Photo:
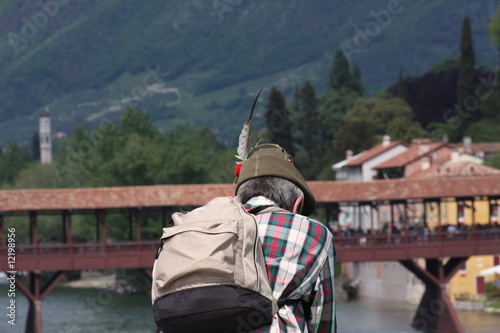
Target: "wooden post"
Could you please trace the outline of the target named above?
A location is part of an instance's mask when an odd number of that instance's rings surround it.
[[[335,214],[336,216],[338,228],[337,226],[337,235],[338,237],[342,236],[342,232],[341,228],[342,228],[340,220],[340,211],[341,213],[340,205],[338,205],[338,209]]]
[[[409,223],[408,218],[408,207],[407,200],[405,200],[404,205],[404,212],[405,216],[404,219],[404,227],[406,239],[409,240],[409,236],[408,223]]]
[[[370,235],[373,235],[374,233],[374,223],[373,208],[372,203],[369,207],[370,211],[370,222],[371,226]]]
[[[30,239],[31,245],[33,245],[38,246],[39,240],[38,230],[37,225],[37,212],[35,211],[30,211],[29,215],[30,233]]]
[[[378,231],[382,231],[383,229],[383,222],[381,217],[380,206],[380,202],[377,206],[377,229]]]
[[[4,242],[4,218],[3,214],[0,213],[0,247],[2,247],[6,245]]]
[[[96,243],[99,243],[100,241],[100,227],[99,214],[99,210],[96,210],[95,213],[96,232]]]
[[[133,212],[131,211],[129,211],[129,241],[132,241],[133,239]]]
[[[141,242],[141,213],[140,208],[137,208],[136,215],[136,238],[137,242]]]
[[[427,203],[424,199],[423,201],[423,222],[424,226],[427,226],[430,230],[427,220]]]
[[[100,216],[99,221],[100,219],[100,224],[102,228],[102,243],[107,243],[107,234],[106,219],[106,215],[105,211],[100,211],[99,214]]]
[[[358,208],[358,205],[353,205],[353,226],[354,232],[357,232],[358,228],[359,230],[360,225],[359,212],[357,208]],[[357,229],[356,226],[356,221],[357,223]]]
[[[475,204],[475,199],[474,196],[471,200],[472,219],[472,239],[475,240],[476,240],[476,228],[475,211],[476,213]]]
[[[390,202],[391,208],[391,221],[389,227],[389,234],[392,234],[392,232],[394,225],[394,203],[392,202]]]
[[[438,208],[438,224],[440,232],[439,235],[439,241],[442,242],[443,232],[442,228],[441,215],[441,201],[440,198],[438,202],[437,200]]]
[[[165,228],[167,224],[166,221],[166,207],[162,207],[162,212],[161,210],[162,218],[162,228]]]
[[[491,223],[491,200],[489,196],[488,199],[488,223],[491,227],[493,223]]]
[[[63,243],[67,243],[67,234],[66,217],[66,212],[64,211],[62,211],[62,239]]]
[[[370,228],[369,232],[367,236],[368,244],[369,245],[373,247],[375,246],[374,237],[374,224],[373,207],[373,203],[370,203],[369,207],[370,219]]]
[[[67,233],[68,231],[67,237],[68,235],[67,243],[71,245],[73,244],[72,225],[72,214],[70,210],[66,211]]]

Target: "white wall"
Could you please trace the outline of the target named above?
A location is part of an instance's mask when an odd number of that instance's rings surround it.
[[[408,150],[406,146],[399,144],[391,149],[382,153],[367,161],[362,165],[362,173],[363,181],[369,181],[373,180],[373,168],[382,163]]]
[[[354,277],[360,277],[361,281],[360,285],[359,294],[362,297],[370,297],[380,299],[403,301],[407,301],[413,304],[418,304],[425,289],[422,283],[408,271],[399,262],[393,261],[386,261],[382,262],[368,262],[354,263],[352,273],[355,273]],[[380,272],[380,276],[377,276],[378,272]]]

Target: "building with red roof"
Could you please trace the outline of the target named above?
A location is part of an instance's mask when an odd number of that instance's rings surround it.
[[[438,163],[438,164],[450,159],[452,151],[447,144],[442,142],[436,143],[432,143],[427,139],[414,139],[408,149],[404,152],[388,160],[373,167],[376,174],[374,178],[379,179],[400,178],[409,176],[416,172],[427,169],[432,165]]]
[[[398,180],[427,180],[430,186],[440,187],[458,183],[454,188],[468,189],[485,186],[491,177],[500,176],[500,170],[481,165],[483,158],[490,158],[495,153],[500,151],[500,144],[474,144],[466,137],[463,144],[450,144],[443,142],[432,142],[428,139],[415,139],[409,144],[399,142],[385,143],[354,156],[348,152],[347,159],[332,166],[338,180],[363,181],[379,179],[376,183],[386,184]],[[386,204],[379,202],[377,211],[374,215],[367,206],[346,203],[340,204],[339,226],[347,232],[365,232],[373,226],[378,232],[399,233],[415,232],[425,227],[428,232],[450,225],[468,225],[472,219],[480,226],[498,222],[498,200],[486,201],[479,198],[440,198],[435,201],[426,203],[422,201],[409,199],[416,193],[407,193],[406,200]],[[343,270],[349,278],[359,278],[364,282],[359,295],[371,297],[382,297],[388,299],[417,301],[421,296],[422,285],[411,276],[404,268],[393,262],[343,264]],[[470,277],[476,273],[465,270],[464,276],[454,277],[449,287],[452,300],[460,293],[473,293],[473,287],[478,283]],[[488,266],[493,264],[491,255],[469,259],[471,265],[475,266],[481,263]],[[413,189],[417,193],[423,191],[423,187]],[[357,190],[357,197],[363,197],[362,191]],[[403,187],[396,186],[397,191],[406,191]],[[394,221],[390,225],[386,221]]]
[[[408,149],[407,145],[398,141],[392,142],[390,141],[390,137],[386,135],[383,139],[382,143],[368,150],[353,156],[351,151],[346,151],[346,159],[332,166],[332,170],[336,173],[336,180],[351,181],[369,181],[373,179],[373,167],[404,152]]]

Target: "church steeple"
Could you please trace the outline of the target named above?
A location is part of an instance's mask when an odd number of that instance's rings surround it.
[[[50,109],[46,108],[43,115],[39,118],[40,134],[40,159],[42,164],[52,164],[52,152],[51,129],[51,123],[49,115],[49,110]]]

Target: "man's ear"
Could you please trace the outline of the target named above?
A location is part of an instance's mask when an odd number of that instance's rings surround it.
[[[293,205],[292,212],[292,213],[296,214],[300,214],[300,212],[302,209],[302,205],[303,197],[298,197],[295,201]]]

